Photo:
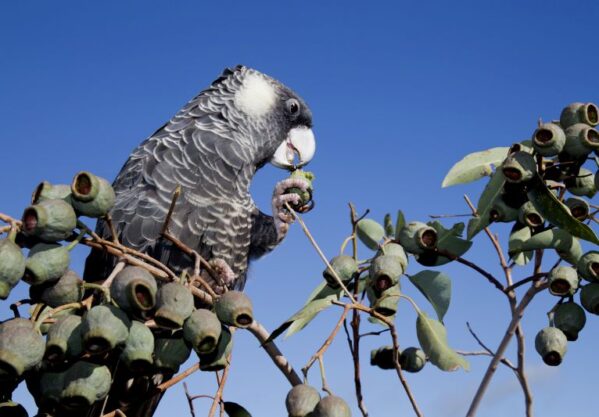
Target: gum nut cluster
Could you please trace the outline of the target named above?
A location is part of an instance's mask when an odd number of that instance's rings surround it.
[[[288,393],[285,401],[288,417],[351,417],[351,412],[347,403],[340,397],[332,395],[328,395],[322,398],[317,389],[307,384],[300,384],[293,387]]]

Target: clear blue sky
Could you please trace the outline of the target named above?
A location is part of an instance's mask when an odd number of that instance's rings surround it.
[[[41,1],[35,2],[3,2],[0,6],[0,156],[0,210],[18,217],[38,181],[66,182],[82,168],[113,179],[131,150],[227,67],[240,63],[259,69],[294,88],[312,107],[318,147],[311,169],[316,173],[316,209],[304,217],[325,252],[333,257],[349,230],[347,202],[352,200],[360,210],[370,208],[375,219],[400,207],[411,220],[425,220],[428,214],[468,212],[461,194],[478,195],[479,184],[442,190],[439,183],[451,165],[468,152],[504,145],[530,137],[538,117],[557,118],[562,107],[573,101],[599,101],[597,41],[598,3],[592,1],[336,2],[204,2],[112,1],[94,2]],[[523,323],[528,340],[528,365],[538,416],[596,416],[594,397],[582,394],[597,386],[597,319],[593,317],[558,369],[544,367],[534,351],[532,337],[546,323],[545,314],[555,300],[544,294],[535,301]],[[272,330],[300,307],[319,279],[323,267],[297,225],[274,254],[254,263],[247,290],[254,300],[257,318]],[[444,269],[453,277],[454,295],[446,320],[451,344],[462,350],[478,350],[465,327],[467,319],[490,346],[496,347],[508,320],[508,304],[487,282],[462,267],[452,265]],[[225,391],[225,399],[243,403],[256,416],[283,416],[287,384],[249,334],[237,332],[231,380]],[[443,373],[430,366],[408,379],[426,416],[463,416],[488,360],[473,358],[471,372]],[[364,366],[365,403],[374,417],[411,415],[408,403],[395,374]],[[522,414],[523,402],[514,376],[501,368],[483,404],[479,415],[489,417]],[[299,370],[333,327],[339,312],[334,310],[320,317],[302,333],[279,343],[280,347]],[[349,400],[355,414],[350,356],[343,336],[332,345],[325,359],[331,389]],[[269,166],[258,174],[253,187],[254,200],[267,211],[273,186],[286,173]],[[156,416],[188,415],[183,392],[179,385],[168,392]],[[398,318],[401,346],[416,344],[413,310],[402,304]],[[496,260],[481,235],[469,256],[499,273]],[[215,390],[213,375],[196,374],[189,381],[192,392],[210,394]],[[390,342],[387,338],[366,338],[362,361],[367,362],[370,349]],[[23,387],[15,397],[34,410]],[[26,287],[20,284],[10,300],[26,296]],[[429,308],[407,282],[403,289]],[[0,318],[9,317],[8,302],[0,305]],[[86,251],[78,251],[75,264],[80,270]],[[314,368],[309,381],[318,386],[318,371]],[[420,270],[414,261],[408,271]],[[198,400],[199,415],[205,404]],[[528,275],[528,268],[515,276]]]

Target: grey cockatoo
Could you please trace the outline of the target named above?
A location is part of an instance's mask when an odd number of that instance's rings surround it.
[[[312,159],[315,149],[311,112],[303,100],[287,87],[270,77],[245,66],[226,69],[220,77],[187,104],[169,121],[135,149],[114,181],[116,200],[111,216],[120,240],[124,245],[149,254],[179,272],[194,265],[192,260],[160,236],[176,187],[180,186],[181,190],[169,223],[169,232],[215,265],[229,287],[242,288],[245,283],[249,260],[269,252],[283,239],[293,218],[284,208],[284,202],[298,203],[298,195],[284,191],[294,186],[306,190],[307,183],[300,179],[286,179],[276,185],[272,200],[273,216],[265,214],[256,207],[249,193],[250,184],[256,171],[268,162],[287,169],[304,165]],[[86,263],[85,280],[105,279],[116,260],[101,251],[93,250]],[[105,222],[100,221],[96,231],[106,238],[111,232]]]

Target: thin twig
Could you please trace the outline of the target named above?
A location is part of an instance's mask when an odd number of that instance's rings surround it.
[[[394,363],[397,374],[400,381],[417,417],[422,417],[423,415],[407,382],[404,376],[399,360],[399,355],[400,347],[398,341],[398,337],[395,326],[393,323],[388,327],[390,327],[391,335],[393,343],[393,351]]]
[[[195,417],[195,411],[193,403],[193,398],[189,393],[187,385],[187,384],[184,380],[183,385],[185,394],[188,401],[188,403],[192,417]]]
[[[199,362],[193,365],[181,373],[177,375],[157,386],[157,390],[163,392],[174,385],[186,378],[190,375],[199,370]]]
[[[230,367],[230,364],[224,368],[222,377],[219,381],[219,386],[214,398],[212,405],[209,412],[208,417],[213,417],[217,407],[222,401],[223,392],[227,379]],[[218,378],[218,372],[217,375]]]
[[[474,331],[471,326],[469,322],[467,322],[467,327],[469,331],[473,337],[477,342],[485,351],[487,355],[494,356],[495,354],[491,349],[486,346]],[[505,358],[501,358],[501,362],[507,366],[514,371],[516,371],[516,367],[509,360]],[[462,353],[458,352],[458,353],[463,354],[465,353]]]
[[[441,255],[467,266],[472,269],[476,271],[483,276],[500,291],[502,292],[506,291],[504,287],[498,279],[492,274],[476,264],[470,261],[446,251],[440,250],[437,249],[437,252]]]

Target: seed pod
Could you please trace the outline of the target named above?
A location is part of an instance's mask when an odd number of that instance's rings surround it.
[[[313,413],[313,417],[351,417],[351,412],[349,407],[345,401],[340,397],[329,395],[320,400],[316,406]]]
[[[205,309],[199,309],[194,311],[191,315],[185,322],[183,327],[184,337],[186,341],[190,344],[197,353],[204,354],[208,354],[214,351],[217,347],[221,332],[221,324],[216,314],[209,310]]]
[[[48,282],[52,282],[57,280],[64,275],[68,268],[70,261],[69,252],[67,248],[56,243],[37,243],[30,251],[26,263],[26,267],[23,280],[32,285],[36,285]]]
[[[169,329],[177,329],[181,328],[184,322],[192,313],[194,305],[193,297],[190,291],[182,285],[174,282],[170,282],[160,287],[157,293],[157,297],[156,306],[157,310],[154,319],[158,326]]]
[[[401,295],[399,283],[394,286],[383,291],[380,295],[376,293],[375,289],[367,285],[366,292],[371,306],[375,311],[384,316],[389,317],[393,316],[397,311],[397,306]]]
[[[192,349],[186,344],[184,339],[180,335],[177,337],[165,338],[163,337],[155,339],[154,360],[154,365],[159,369],[163,369],[169,372],[176,373],[181,365],[189,358]]]
[[[358,270],[358,266],[354,258],[346,255],[340,255],[333,258],[329,262],[333,270],[346,286],[352,279],[354,275]],[[327,267],[323,272],[323,276],[330,288],[338,288],[340,287],[331,270]]]
[[[128,337],[131,322],[123,311],[111,305],[98,305],[91,308],[83,317],[81,328],[83,343],[85,351],[91,354],[101,354],[109,351],[113,349],[118,345],[124,344]]]
[[[52,314],[52,319],[57,320],[63,317],[72,315],[76,315],[76,309],[64,309],[66,310],[61,310]],[[48,331],[52,327],[54,323],[50,322],[43,321],[40,325],[39,330],[42,335],[47,335]],[[40,311],[40,317],[44,316],[52,310],[52,307],[46,306]]]
[[[71,205],[71,189],[70,185],[62,184],[52,184],[47,181],[43,181],[37,186],[32,195],[31,204],[37,204],[43,201],[48,200],[62,200]]]
[[[407,347],[401,354],[399,358],[400,365],[402,369],[408,372],[412,373],[416,373],[422,370],[425,365],[427,360],[424,352],[420,349],[416,347]]]
[[[593,127],[599,124],[599,110],[595,104],[591,103],[573,103],[564,108],[560,116],[560,124],[564,129],[576,124],[583,123]]]
[[[577,270],[579,275],[586,280],[590,282],[599,282],[599,251],[589,251],[583,255],[580,259],[577,264]]]
[[[4,300],[8,297],[9,293],[24,275],[26,262],[19,246],[9,239],[2,239],[0,242],[0,299]]]
[[[561,330],[554,327],[546,327],[537,334],[535,340],[535,347],[545,363],[550,366],[557,366],[561,363],[567,350],[567,338]]]
[[[559,257],[563,259],[572,265],[576,265],[583,254],[581,245],[577,237],[571,237],[571,240],[567,239],[560,241],[556,242],[555,250]]]
[[[68,410],[88,410],[95,402],[105,398],[110,390],[111,382],[111,375],[109,369],[103,365],[98,365],[87,362],[79,361],[72,365],[65,373],[63,382],[64,386],[61,395],[60,404]]]
[[[580,297],[581,303],[585,310],[595,315],[599,315],[599,283],[591,283],[581,287]]]
[[[43,337],[35,330],[31,321],[24,319],[11,319],[0,324],[0,380],[18,378],[26,371],[31,369],[41,361],[44,355],[45,345]]]
[[[573,295],[577,291],[579,282],[577,271],[574,267],[566,266],[557,266],[550,271],[548,276],[549,284],[549,291],[552,295],[561,296]]]
[[[291,179],[297,179],[297,178],[305,180],[308,184],[308,188],[304,191],[297,187],[293,187],[285,190],[285,194],[294,193],[300,195],[300,201],[296,204],[289,204],[294,210],[298,210],[312,201],[313,190],[313,186],[314,174],[311,172],[299,169],[292,172],[290,176]]]
[[[229,365],[229,356],[233,347],[233,341],[232,334],[226,326],[223,326],[221,330],[218,346],[212,353],[204,355],[205,354],[199,354],[200,366],[200,370],[205,371],[216,371],[224,369],[225,367]]]
[[[378,295],[384,291],[398,284],[400,276],[405,272],[400,258],[393,255],[379,255],[371,262],[369,273],[369,281],[368,285],[372,287]]]
[[[60,318],[48,329],[45,353],[45,359],[53,363],[63,362],[67,358],[77,358],[82,352],[81,317],[74,315],[68,315]]]
[[[545,123],[535,130],[532,137],[533,147],[537,153],[543,156],[554,156],[561,152],[565,144],[566,138],[565,133],[561,127],[554,123]]]
[[[35,377],[33,381],[31,379],[27,379],[28,389],[32,393],[39,408],[46,410],[52,410],[57,406],[60,400],[60,397],[64,387],[64,378],[66,372],[43,372],[40,377]],[[30,385],[34,383],[36,392],[34,394]]]
[[[356,225],[356,233],[361,242],[365,244],[369,248],[372,250],[376,250],[380,241],[384,238],[385,234],[384,228],[377,222],[371,219],[364,218],[360,220]]]
[[[0,415],[4,417],[28,417],[28,414],[26,410],[22,405],[12,401],[6,401],[4,402],[0,402]]]
[[[489,220],[492,222],[497,222],[508,223],[514,221],[518,218],[519,212],[518,208],[513,208],[507,204],[501,197],[495,200],[489,214]]]
[[[74,208],[79,214],[90,217],[100,217],[105,216],[114,205],[115,199],[115,194],[113,189],[109,182],[105,179],[94,175],[88,172],[82,171],[77,174],[74,178],[71,186],[72,198],[72,203]]]
[[[554,320],[554,325],[564,333],[568,341],[577,341],[579,332],[584,328],[586,321],[586,315],[583,308],[573,302],[568,302],[558,305],[554,313],[553,322]]]
[[[24,210],[22,218],[22,229],[25,235],[37,237],[43,241],[54,242],[65,239],[71,235],[73,230],[76,226],[77,218],[72,206],[63,200],[55,199],[48,199],[28,207]]]
[[[132,321],[125,347],[120,356],[120,358],[132,373],[142,373],[148,370],[153,364],[154,341],[154,337],[150,329],[142,323],[138,321]]]
[[[595,195],[596,192],[594,174],[590,171],[586,169],[581,167],[579,171],[577,176],[573,177],[566,178],[564,182],[568,191],[572,194],[578,196],[585,196],[591,198]]]
[[[314,409],[320,400],[321,398],[317,389],[307,384],[300,384],[293,387],[287,394],[285,402],[289,417],[307,417]]]
[[[121,309],[135,316],[143,316],[144,313],[154,308],[156,301],[157,286],[156,281],[152,275],[146,270],[140,267],[134,266],[127,266],[116,275],[110,287],[110,292],[111,296]]]
[[[544,218],[529,200],[520,207],[518,214],[518,218],[521,223],[526,225],[532,228],[536,228],[542,226],[544,222]]]
[[[599,148],[599,132],[595,129],[585,124],[580,123],[571,126],[565,129],[566,139],[565,145],[563,150],[571,157],[576,158],[582,158],[587,156],[591,152]]]
[[[243,292],[237,291],[229,291],[219,297],[214,306],[216,315],[221,322],[225,324],[241,328],[247,328],[253,321],[253,310],[251,300]]]
[[[421,222],[409,222],[400,230],[399,237],[399,241],[401,245],[407,252],[418,255],[423,253],[427,250],[433,249],[436,247],[437,239],[437,233],[435,229]]]
[[[565,204],[569,209],[573,217],[580,221],[586,220],[589,214],[589,205],[587,201],[581,198],[571,197],[566,200]]]
[[[406,253],[404,249],[400,244],[389,242],[384,245],[377,253],[376,256],[385,255],[390,255],[399,257],[401,263],[403,267],[404,273],[408,266],[408,258]]]
[[[523,151],[518,151],[509,155],[502,164],[501,168],[506,180],[511,183],[521,183],[526,182],[532,179],[537,171],[536,162],[534,158],[530,153]]]
[[[41,301],[51,307],[55,308],[62,305],[81,301],[83,296],[84,291],[82,285],[82,281],[76,272],[72,270],[68,270],[55,282],[44,283],[39,285],[31,286],[29,291],[31,299]]]
[[[371,350],[370,359],[370,366],[377,366],[382,369],[386,370],[395,369],[395,364],[393,355],[394,351],[393,346],[383,346],[376,349]]]

